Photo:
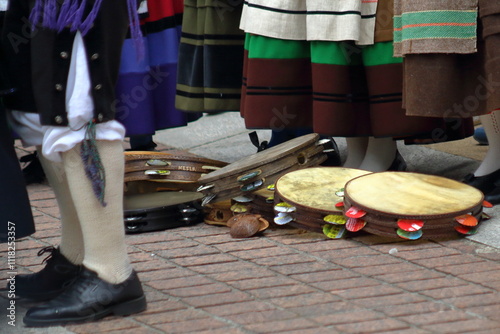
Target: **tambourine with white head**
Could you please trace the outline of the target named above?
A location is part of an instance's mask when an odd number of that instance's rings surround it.
[[[346,226],[349,230],[355,231],[362,230],[376,235],[414,240],[421,238],[446,238],[474,234],[482,219],[484,200],[483,194],[475,188],[454,180],[438,176],[406,172],[382,172],[364,175],[350,181],[346,184],[344,194],[344,212],[348,219]]]
[[[172,191],[167,191],[163,192],[159,192],[126,196],[124,198],[124,214],[125,232],[129,234],[162,230],[192,225],[199,223],[203,221],[203,210],[201,204],[202,195],[198,192]]]
[[[176,155],[163,152],[137,151],[128,151],[124,153],[125,159],[125,182],[138,181],[152,181],[162,183],[164,187],[173,189],[194,190],[199,186],[197,182],[200,177],[223,167],[228,166],[226,162],[219,161],[202,157],[189,155]]]
[[[339,238],[344,236],[346,219],[343,213],[343,208],[337,204],[342,203],[345,184],[352,179],[371,172],[362,170],[340,167],[312,167],[291,172],[280,177],[275,184],[274,194],[275,200],[274,211],[276,215],[273,221],[279,225],[290,225],[294,227],[324,234],[332,238]]]
[[[246,157],[201,177],[198,181],[200,184],[198,191],[204,194],[203,204],[205,205],[212,201],[221,201],[232,198],[237,196],[246,195],[272,184],[282,175],[295,170],[319,165],[327,158],[325,151],[329,149],[330,140],[319,140],[319,135],[313,133],[296,138]]]

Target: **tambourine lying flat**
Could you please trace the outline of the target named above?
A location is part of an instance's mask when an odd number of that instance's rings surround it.
[[[364,175],[350,181],[346,184],[344,194],[344,212],[347,217],[349,226],[356,230],[362,230],[376,235],[414,240],[421,238],[444,238],[475,233],[482,218],[483,194],[475,188],[457,181],[438,176],[406,172],[382,172]]]
[[[192,184],[196,189],[198,186],[197,181],[201,176],[227,166],[226,162],[209,159],[197,156],[183,155],[175,155],[163,152],[137,151],[128,151],[124,153],[125,159],[125,182],[136,181],[148,181]]]
[[[294,227],[316,232],[323,233],[325,224],[332,228],[337,227],[341,230],[346,221],[342,208],[337,206],[338,203],[343,201],[343,195],[345,184],[353,178],[370,173],[370,172],[362,170],[339,167],[313,167],[295,171],[286,174],[279,178],[275,184],[275,202],[274,211],[276,214],[274,222],[279,225],[283,225],[288,224]]]
[[[275,182],[281,175],[295,170],[318,165],[326,160],[327,156],[324,152],[328,147],[329,140],[325,141],[319,141],[319,134],[309,134],[304,136],[299,137],[244,158],[218,170],[214,171],[209,174],[201,176],[198,181],[200,185],[198,189],[205,197],[203,203],[205,205],[212,201],[221,201],[242,195],[248,194],[252,192],[263,188]]]
[[[202,195],[197,192],[186,192],[171,191],[125,196],[124,199],[124,214],[125,232],[129,234],[136,233],[163,230],[178,227],[193,225],[203,221],[203,211],[201,205],[201,201]]]

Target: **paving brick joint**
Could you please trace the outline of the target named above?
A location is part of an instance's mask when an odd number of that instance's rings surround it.
[[[25,328],[21,319],[28,308],[36,304],[20,299],[16,299],[16,327],[10,326],[6,312],[10,301],[3,282],[0,293],[0,333],[186,333],[209,334],[280,333],[300,334],[348,333],[500,333],[500,249],[467,238],[407,241],[362,234],[347,239],[331,240],[322,235],[291,228],[272,226],[261,234],[251,238],[237,239],[231,237],[228,228],[201,223],[192,226],[126,236],[131,260],[143,283],[149,305],[145,312],[127,317],[110,317],[94,323],[43,328]],[[34,235],[16,242],[16,272],[21,273],[35,272],[44,267],[36,253],[42,247],[60,243],[59,211],[51,188],[44,183],[27,186],[38,231]],[[6,282],[8,275],[5,243],[1,245],[0,280]],[[18,145],[18,155],[27,153]]]

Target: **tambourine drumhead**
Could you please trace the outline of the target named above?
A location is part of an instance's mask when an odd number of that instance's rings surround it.
[[[124,208],[125,212],[130,211],[145,211],[158,208],[175,206],[180,204],[198,201],[204,196],[197,192],[184,192],[168,191],[166,192],[162,192],[150,193],[126,196],[124,198]]]
[[[339,167],[311,167],[288,173],[279,178],[275,185],[275,192],[280,199],[298,208],[303,208],[313,212],[317,212],[325,214],[336,213],[342,214],[342,208],[336,208],[334,204],[344,201],[341,192],[347,182],[356,177],[370,173],[370,172],[362,170]]]
[[[483,201],[483,194],[475,188],[460,182],[439,176],[405,172],[382,172],[365,175],[354,179],[348,182],[345,187],[345,196],[347,201],[359,208],[376,211],[386,215],[401,218],[423,218],[428,217],[451,216],[461,213],[465,213],[476,207],[481,206]]]

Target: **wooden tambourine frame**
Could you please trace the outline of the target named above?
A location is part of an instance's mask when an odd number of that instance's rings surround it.
[[[125,183],[136,181],[150,181],[157,182],[156,187],[168,189],[192,190],[195,191],[199,185],[197,182],[200,177],[226,166],[226,162],[209,159],[197,156],[183,155],[175,155],[163,152],[137,151],[128,151],[124,153],[125,161]]]
[[[198,181],[200,184],[198,191],[204,194],[203,204],[230,199],[237,196],[246,195],[272,184],[282,175],[292,171],[318,165],[327,159],[325,152],[328,148],[329,140],[319,141],[319,134],[309,134],[291,140],[239,160],[209,174],[201,176]]]
[[[406,172],[382,172],[361,176],[350,181],[346,184],[344,195],[344,214],[351,219],[351,226],[356,226],[355,229],[386,237],[393,237],[413,240],[421,238],[446,238],[467,235],[475,233],[482,219],[484,196],[480,191],[473,187],[457,181],[438,176]]]

